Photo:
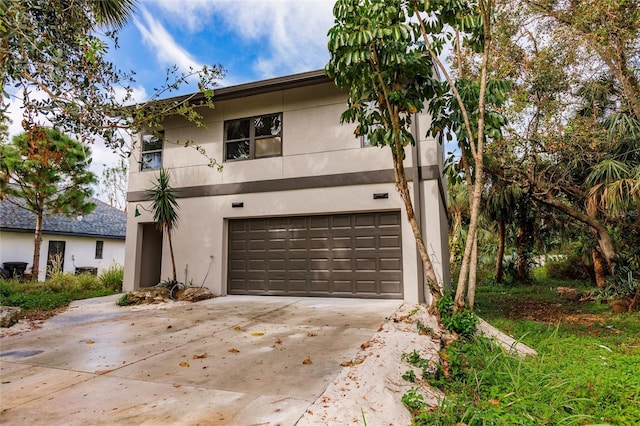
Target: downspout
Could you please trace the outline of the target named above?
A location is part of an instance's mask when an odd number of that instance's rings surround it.
[[[424,239],[423,222],[424,202],[421,193],[420,159],[419,144],[420,143],[418,118],[417,114],[413,114],[411,130],[415,142],[412,146],[412,173],[414,210],[415,216],[421,233]],[[418,275],[417,279],[418,285],[418,300],[426,303],[424,288],[425,284],[424,269],[420,255],[417,258],[417,267]],[[427,241],[425,241],[425,246],[427,245]]]

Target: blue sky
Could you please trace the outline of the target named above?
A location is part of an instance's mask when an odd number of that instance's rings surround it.
[[[226,71],[226,76],[219,83],[221,87],[323,68],[329,57],[326,46],[328,29],[333,25],[333,0],[138,0],[138,9],[133,18],[118,34],[119,48],[108,51],[108,59],[124,72],[135,71],[134,100],[140,102],[148,99],[165,79],[167,68],[175,65],[183,72],[206,65],[220,64]],[[97,142],[93,147],[93,163],[90,169],[100,177],[104,164],[115,165],[120,157]],[[9,112],[13,121],[10,127],[11,136],[20,133],[21,114],[19,102],[13,102]],[[198,89],[192,85],[170,95],[194,92]]]
[[[207,65],[220,64],[228,72],[220,84],[225,86],[322,68],[328,59],[326,46],[327,32],[333,22],[332,9],[334,1],[323,0],[141,0],[135,17],[120,33],[119,40],[120,48],[110,53],[109,57],[120,69],[136,71],[136,86],[140,96],[150,95],[156,85],[164,79],[166,68],[176,64],[182,71]]]

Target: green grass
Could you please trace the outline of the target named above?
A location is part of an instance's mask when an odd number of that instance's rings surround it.
[[[523,359],[506,353],[488,341],[480,339],[470,342],[459,340],[445,349],[446,374],[430,378],[432,384],[445,392],[446,398],[434,413],[423,408],[415,411],[415,424],[444,425],[464,424],[473,425],[573,425],[596,424],[631,425],[640,424],[640,313],[613,314],[607,306],[597,302],[573,302],[559,299],[555,294],[555,283],[545,280],[542,284],[510,287],[484,286],[478,288],[476,312],[489,322],[538,351],[538,356]],[[409,407],[416,408],[415,395],[405,395]],[[587,283],[579,283],[581,288],[590,288]],[[564,282],[560,285],[576,285]]]
[[[120,292],[122,281],[117,284],[118,271],[110,269],[98,278],[90,275],[57,274],[44,282],[37,282],[13,280],[0,280],[0,305],[20,307],[23,311],[23,315],[27,316],[34,311],[51,311],[66,306],[71,302],[76,300],[104,296]]]

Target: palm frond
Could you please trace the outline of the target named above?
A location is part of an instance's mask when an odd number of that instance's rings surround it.
[[[93,9],[97,19],[100,24],[119,29],[125,26],[136,10],[136,0],[93,0]]]

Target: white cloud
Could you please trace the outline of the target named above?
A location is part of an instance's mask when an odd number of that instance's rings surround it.
[[[166,0],[156,0],[152,3],[163,10],[165,16],[180,23],[180,26],[189,32],[196,33],[200,31],[204,25],[208,25],[215,11],[213,2],[222,0],[190,0],[186,1]]]
[[[210,23],[211,17],[215,14],[221,18],[227,29],[246,42],[265,42],[269,46],[254,59],[254,69],[263,78],[322,68],[328,59],[327,46],[327,32],[333,23],[332,9],[334,0],[238,0],[234,1],[216,0],[196,0],[185,2],[164,0],[156,4],[166,13],[192,31]]]
[[[131,95],[130,99],[126,101],[126,105],[132,105],[144,102],[148,100],[148,94],[145,88],[140,85],[136,85],[138,86],[131,87]],[[116,99],[120,102],[124,101],[127,94],[125,87],[116,87],[114,90]]]
[[[161,23],[156,19],[143,7],[139,8],[145,23],[136,18],[133,22],[140,32],[145,43],[152,48],[159,63],[172,66],[175,64],[181,72],[187,72],[191,69],[198,70],[202,68],[202,64],[198,63],[191,54],[179,45]]]

